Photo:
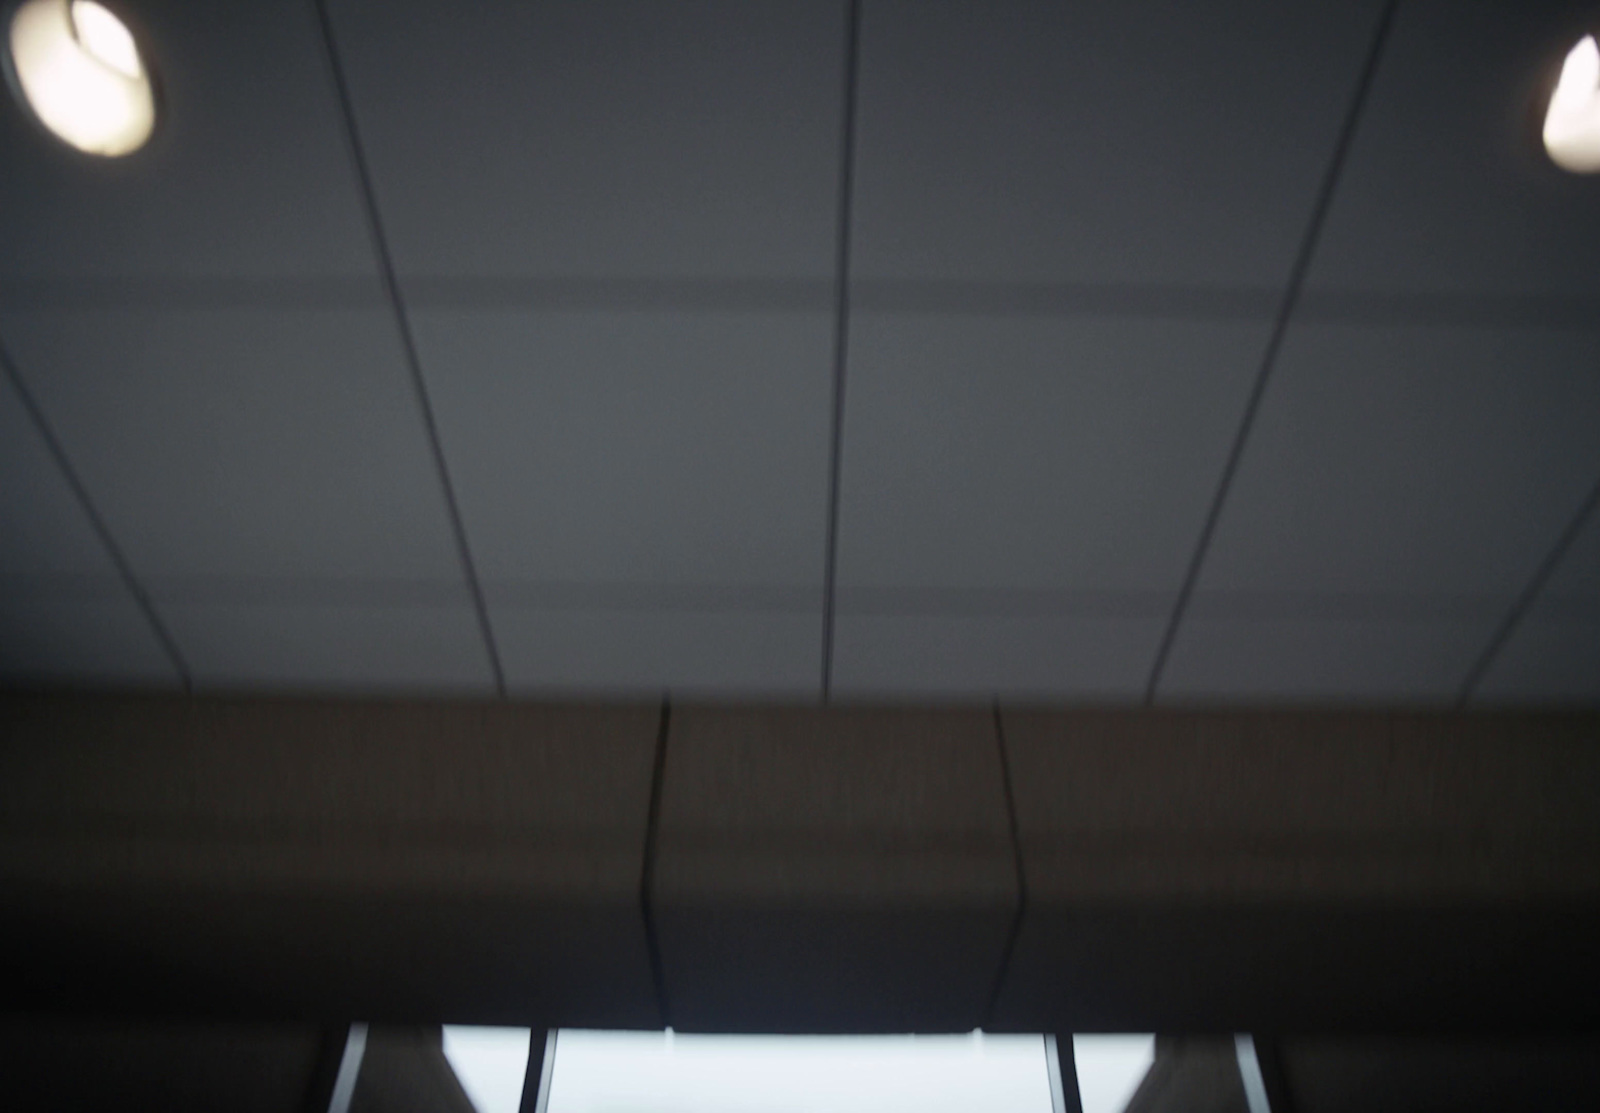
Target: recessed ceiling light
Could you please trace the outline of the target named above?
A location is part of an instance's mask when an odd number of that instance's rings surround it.
[[[108,157],[127,155],[144,144],[154,128],[155,106],[150,75],[130,30],[114,13],[93,0],[26,0],[16,11],[11,22],[9,40],[11,68],[20,94],[41,122],[55,135],[80,151]]]
[[[1593,35],[1584,38],[1568,53],[1547,110],[1543,132],[1544,145],[1552,161],[1562,168],[1575,173],[1600,173],[1600,46]]]

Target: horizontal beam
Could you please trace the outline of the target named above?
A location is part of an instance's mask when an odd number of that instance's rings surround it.
[[[1580,1028],[1600,1023],[1600,792],[1600,716],[1299,710],[990,709],[674,707],[663,735],[663,707],[497,702],[116,697],[11,693],[0,700],[0,1007],[310,1020],[446,1021],[743,1031],[1165,1030],[1282,1032]]]

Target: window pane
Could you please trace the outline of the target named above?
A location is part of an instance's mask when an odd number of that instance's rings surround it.
[[[1121,1034],[1117,1035],[1073,1035],[1072,1042],[1083,1113],[1124,1113],[1130,1100],[1149,1071],[1155,1057],[1155,1038],[1153,1034]]]
[[[1041,1036],[968,1036],[768,1037],[684,1035],[564,1030],[558,1034],[548,1113],[972,1113],[1051,1113],[1051,1101]]]
[[[443,1029],[443,1053],[477,1113],[518,1113],[530,1048],[530,1029],[524,1028],[475,1027],[446,1025]]]

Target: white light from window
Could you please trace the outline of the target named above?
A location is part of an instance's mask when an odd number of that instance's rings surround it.
[[[1154,1035],[1073,1035],[1073,1051],[1083,1113],[1122,1113],[1154,1062]]]
[[[1562,168],[1575,173],[1600,173],[1600,46],[1593,35],[1583,38],[1567,55],[1556,87],[1551,97],[1543,129],[1544,144],[1552,161]]]
[[[446,1025],[443,1029],[443,1050],[446,1058],[477,1113],[518,1113],[529,1056],[531,1034],[529,1029]]]
[[[149,75],[130,31],[112,12],[92,0],[25,0],[11,20],[9,40],[12,67],[20,90],[36,116],[54,134],[80,151],[109,157],[127,155],[144,144],[153,130],[155,118],[154,95]]]
[[[1038,1036],[738,1036],[561,1030],[557,1039],[547,1113],[974,1113],[1051,1113],[1051,1098],[1042,1038]]]

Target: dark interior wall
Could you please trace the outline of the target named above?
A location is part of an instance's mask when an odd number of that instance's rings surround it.
[[[1415,1031],[1593,1027],[1600,1022],[1600,955],[1590,943],[1600,925],[1600,734],[1592,717],[1345,712],[1139,712],[1083,711],[1010,712],[1004,716],[1027,883],[1027,906],[994,1023],[1015,1030],[1294,1031]]]
[[[638,899],[658,718],[654,708],[578,709],[496,704],[20,699],[0,709],[0,899],[11,912],[0,926],[7,953],[3,991],[13,1003],[225,1016],[422,1021],[518,1021],[544,1014],[578,1026],[659,1026]]]
[[[0,1106],[12,1113],[217,1113],[300,1113],[312,1089],[320,1051],[318,1030],[308,1026],[177,1023],[142,1020],[137,1022],[14,1015],[0,1018]]]
[[[17,1113],[326,1113],[344,1050],[347,1028],[239,1023],[207,1023],[12,1015],[0,1018],[0,1108]],[[349,1113],[474,1113],[474,1109],[444,1054],[441,1028],[434,1026],[373,1026],[365,1035]]]
[[[494,702],[111,698],[17,694],[0,698],[0,994],[4,1007],[291,1019],[765,1030],[1103,1030],[1337,1032],[1592,1029],[1600,997],[1600,719],[1591,716],[1328,712],[681,708],[556,706]]]
[[[670,1020],[684,1030],[871,1031],[967,1031],[980,1026],[1017,906],[1019,884],[1010,834],[1004,773],[991,714],[986,711],[890,711],[875,709],[820,712],[700,708],[673,711],[665,758],[652,892]]]
[[[1592,1039],[1444,1039],[1432,1038],[1289,1041],[1283,1047],[1283,1062],[1295,1113],[1569,1113],[1600,1108],[1600,1042]]]

